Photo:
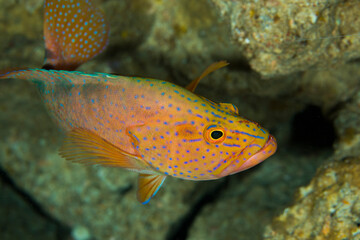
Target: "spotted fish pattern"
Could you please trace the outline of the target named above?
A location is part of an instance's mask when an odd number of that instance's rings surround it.
[[[212,72],[227,65],[226,61],[218,62],[211,65],[197,78],[184,88],[169,82],[150,78],[127,77],[102,73],[88,73],[69,71],[95,55],[88,55],[89,45],[85,53],[79,45],[85,41],[85,37],[81,42],[79,36],[72,34],[69,38],[61,36],[68,34],[70,28],[57,35],[45,36],[45,41],[51,40],[46,45],[54,55],[46,60],[45,69],[25,69],[0,74],[0,78],[14,78],[28,80],[36,85],[50,114],[68,135],[59,153],[67,160],[86,163],[125,168],[139,173],[137,197],[140,202],[146,204],[157,193],[167,176],[191,180],[207,180],[216,179],[242,171],[256,165],[275,153],[277,147],[275,138],[265,129],[258,124],[239,116],[237,107],[229,103],[215,103],[194,93],[195,88],[201,79]],[[71,9],[71,15],[79,11],[76,7],[87,6],[86,11],[90,14],[99,12],[87,1],[75,1],[82,4],[72,6],[72,1],[45,1],[45,20],[49,19],[51,6],[55,6],[59,15],[59,9]],[[96,31],[89,22],[86,26],[84,20],[78,22],[77,30],[84,27],[81,37],[90,36],[90,32]],[[100,29],[107,29],[102,20],[95,20]],[[95,53],[102,51],[103,45],[91,45],[96,47]],[[103,31],[98,40],[107,35]],[[58,26],[60,19],[51,26]],[[54,27],[53,32],[58,32]],[[65,41],[56,40],[61,38]],[[58,6],[54,3],[59,2]]]
[[[82,63],[87,61],[102,52],[106,47],[108,43],[108,24],[105,22],[104,13],[94,6],[90,0],[53,0],[44,2],[44,33],[46,53],[45,62],[46,68],[59,69],[74,70]]]

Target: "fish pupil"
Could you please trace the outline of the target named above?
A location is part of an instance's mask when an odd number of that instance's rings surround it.
[[[223,136],[223,132],[221,131],[216,130],[212,132],[211,133],[211,137],[214,139],[218,139],[222,137]]]

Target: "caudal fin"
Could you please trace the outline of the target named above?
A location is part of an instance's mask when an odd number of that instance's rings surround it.
[[[46,53],[44,67],[45,69],[68,70],[74,70],[79,66],[102,52],[106,47],[108,43],[109,31],[109,27],[105,20],[104,13],[92,4],[90,0],[45,0],[44,13],[44,34]]]

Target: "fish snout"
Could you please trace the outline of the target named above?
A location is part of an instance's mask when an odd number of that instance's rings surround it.
[[[271,135],[269,135],[268,139],[264,145],[259,151],[249,158],[246,162],[241,165],[240,169],[238,169],[238,172],[243,171],[255,166],[263,161],[275,153],[277,149],[277,143],[275,138]]]

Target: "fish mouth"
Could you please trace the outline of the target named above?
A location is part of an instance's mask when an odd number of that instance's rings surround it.
[[[275,153],[277,149],[277,143],[275,138],[271,135],[269,135],[268,139],[262,148],[256,153],[252,156],[243,164],[241,166],[238,172],[246,170],[260,163]]]

